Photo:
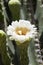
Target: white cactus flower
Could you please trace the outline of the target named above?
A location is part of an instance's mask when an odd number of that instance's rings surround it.
[[[7,35],[9,36],[10,40],[14,40],[19,42],[22,43],[33,38],[34,38],[37,33],[36,29],[37,29],[34,24],[33,26],[30,22],[31,21],[25,20],[19,20],[19,22],[17,21],[12,21],[11,25],[8,26],[7,31]]]

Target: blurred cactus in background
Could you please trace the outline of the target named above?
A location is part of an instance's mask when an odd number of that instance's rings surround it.
[[[38,20],[39,33],[39,39],[40,43],[39,41],[41,51],[42,57],[43,60],[43,0],[37,0],[37,3],[35,15],[35,19]]]
[[[1,0],[0,1],[0,29],[4,30],[4,22],[2,10],[2,5]]]
[[[36,18],[39,22],[39,30],[40,36],[43,30],[43,5],[41,0],[37,0],[37,3],[35,15],[35,20]]]
[[[2,57],[3,64],[6,65],[10,65],[10,60],[7,55],[6,48],[6,36],[5,31],[4,33],[1,29],[0,32],[0,53]]]
[[[7,25],[11,24],[11,23],[13,20],[19,20],[19,19],[27,19],[27,20],[30,20],[32,24],[32,23],[39,27],[39,32],[41,36],[40,38],[41,41],[40,41],[40,45],[42,41],[42,44],[43,44],[43,40],[42,37],[43,37],[41,34],[43,30],[43,4],[42,4],[42,0],[0,0],[0,29],[2,29],[2,30],[0,30],[0,53],[2,57],[2,61],[3,61],[4,65],[10,65],[10,59],[8,58],[8,56],[7,56],[7,51],[6,51],[6,35],[5,32],[1,31],[4,30],[5,31],[6,28],[7,28]],[[38,39],[38,36],[37,37],[35,40],[35,42],[31,44],[30,44],[30,49],[29,49],[30,54],[29,53],[30,56],[29,59],[31,59],[29,60],[30,63],[29,65],[31,64],[31,65],[35,65],[36,62],[36,65],[37,65],[37,63],[36,60],[34,60],[35,59],[35,56],[34,56],[35,54],[34,54],[34,43],[37,45],[37,44],[39,44],[39,41],[36,40],[36,39]],[[5,13],[7,13],[8,16],[7,21],[5,21],[6,15]],[[3,1],[4,4],[5,6],[5,8],[3,8],[3,6],[2,6],[2,1]],[[8,8],[4,2],[6,1],[9,1],[7,2]],[[10,47],[12,47],[11,49],[13,49],[12,45],[10,45],[10,43],[9,43]],[[3,15],[3,11],[5,9],[6,10],[6,12],[4,11],[4,15]],[[34,19],[39,21],[34,21]],[[41,61],[39,60],[40,63]],[[37,50],[38,48],[36,49]],[[13,60],[15,62],[16,60],[15,61]],[[10,13],[12,13],[10,14]],[[4,17],[5,16],[5,18]],[[7,23],[7,25],[6,24]],[[35,47],[36,48],[36,46]],[[39,53],[37,52],[37,53]],[[43,45],[42,45],[43,46]],[[16,53],[17,54],[17,53]],[[37,55],[38,56],[38,55]],[[15,57],[16,58],[16,57]],[[38,57],[39,58],[39,57]],[[23,60],[22,60],[23,61]],[[24,60],[25,61],[25,60]]]
[[[8,4],[12,15],[12,20],[19,20],[20,18],[20,6],[21,4],[19,0],[10,0]]]

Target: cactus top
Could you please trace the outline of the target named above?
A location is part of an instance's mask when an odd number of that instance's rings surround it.
[[[6,36],[5,32],[2,30],[0,30],[0,37]]]
[[[6,35],[4,31],[2,30],[0,30],[0,43],[5,40],[6,40]]]
[[[15,21],[12,21],[11,25],[8,26],[7,30],[7,34],[11,40],[20,41],[18,42],[22,43],[33,38],[34,38],[37,33],[36,29],[37,29],[34,24],[33,26],[30,22],[31,21],[25,20],[19,20],[19,22],[17,21],[13,22]]]
[[[19,0],[10,0],[9,3],[10,4],[21,4]]]

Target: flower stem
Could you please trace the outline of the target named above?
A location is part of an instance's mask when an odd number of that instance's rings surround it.
[[[29,63],[28,53],[27,52],[28,48],[28,44],[20,44],[22,45],[18,45],[18,48],[20,49],[18,49],[20,57],[20,61],[21,65],[28,65]]]

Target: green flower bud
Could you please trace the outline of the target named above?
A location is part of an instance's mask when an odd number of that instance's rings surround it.
[[[8,4],[13,18],[13,20],[19,20],[20,18],[20,8],[21,2],[20,4],[19,0],[10,0]]]

